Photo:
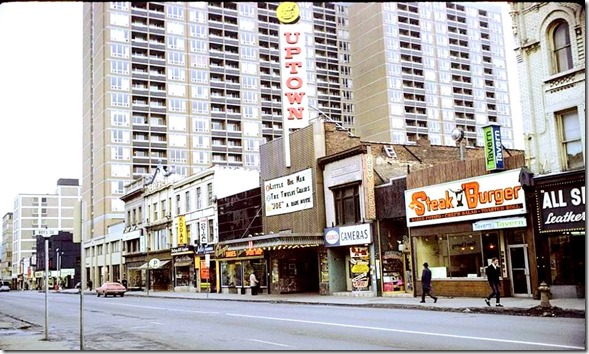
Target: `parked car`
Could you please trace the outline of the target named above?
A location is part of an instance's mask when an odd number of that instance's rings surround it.
[[[107,297],[108,295],[112,295],[116,297],[116,295],[120,295],[122,298],[127,289],[120,283],[118,282],[105,282],[99,287],[95,289],[96,291],[97,296],[100,297],[100,295],[104,295],[104,297]]]
[[[5,284],[4,284],[0,286],[0,292],[9,292],[10,290],[10,289],[9,285]]]

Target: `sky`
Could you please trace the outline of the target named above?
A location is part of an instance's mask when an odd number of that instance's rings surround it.
[[[14,198],[19,194],[54,194],[59,178],[73,178],[82,181],[82,2],[8,2],[0,3],[0,206],[0,216],[13,211]],[[503,7],[504,29],[510,86],[512,117],[514,117],[514,137],[518,138],[516,148],[523,149],[523,130],[517,122],[521,116],[519,106],[519,93],[511,23],[507,3],[492,2]]]

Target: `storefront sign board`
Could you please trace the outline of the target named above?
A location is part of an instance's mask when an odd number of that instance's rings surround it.
[[[186,245],[187,243],[187,233],[185,219],[185,215],[184,217],[183,215],[178,217],[177,228],[178,241],[178,245]]]
[[[480,219],[517,215],[526,213],[526,205],[524,192],[519,181],[520,169],[512,170],[459,180],[451,182],[418,188],[405,191],[405,202],[407,226],[412,227],[463,221],[467,220]]]
[[[363,224],[329,228],[325,229],[324,234],[325,246],[330,247],[354,245],[363,245],[372,243],[370,224],[367,223]]]
[[[501,140],[501,134],[500,125],[493,124],[483,127],[484,147],[485,154],[486,168],[489,171],[499,170],[503,170],[504,168],[503,146]]]
[[[473,223],[473,231],[478,231],[499,229],[512,228],[527,227],[526,217],[514,217],[512,218],[503,218],[499,219],[487,220],[478,221]]]
[[[270,180],[264,182],[264,195],[266,216],[278,215],[306,209],[313,208],[313,188],[312,171],[310,168],[293,174]]]
[[[564,183],[558,183],[551,185],[547,185],[536,191],[536,200],[539,229],[540,233],[572,231],[585,231],[585,222],[586,198],[585,185],[584,181],[568,181]]]
[[[309,117],[307,76],[306,33],[308,31],[302,23],[296,23],[298,19],[299,8],[297,4],[293,2],[288,2],[280,5],[280,12],[277,8],[277,17],[281,23],[279,27],[280,67],[281,85],[283,97],[282,98],[283,126],[286,133],[289,129],[298,128],[302,128],[308,125]]]

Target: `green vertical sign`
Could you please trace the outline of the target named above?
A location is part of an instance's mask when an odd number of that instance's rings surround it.
[[[486,171],[503,170],[504,168],[504,158],[502,149],[501,136],[500,126],[496,125],[490,125],[483,127],[484,147],[486,166]]]

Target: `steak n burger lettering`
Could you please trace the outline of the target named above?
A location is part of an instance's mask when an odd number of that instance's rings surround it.
[[[522,186],[517,186],[486,191],[480,191],[480,186],[478,182],[463,183],[460,188],[464,193],[468,208],[474,209],[483,204],[494,203],[496,205],[502,205],[507,200],[517,199]],[[456,207],[453,202],[454,198],[450,196],[447,190],[444,198],[436,199],[432,199],[424,192],[417,192],[412,195],[412,201],[410,205],[418,216],[423,216],[426,212],[447,209],[451,209]]]
[[[515,215],[526,212],[525,207],[525,199],[519,179],[519,170],[512,170],[453,182],[423,187],[405,191],[405,198],[407,205],[407,220],[408,226],[418,226],[430,224],[453,222],[470,219],[481,219],[500,216]]]

